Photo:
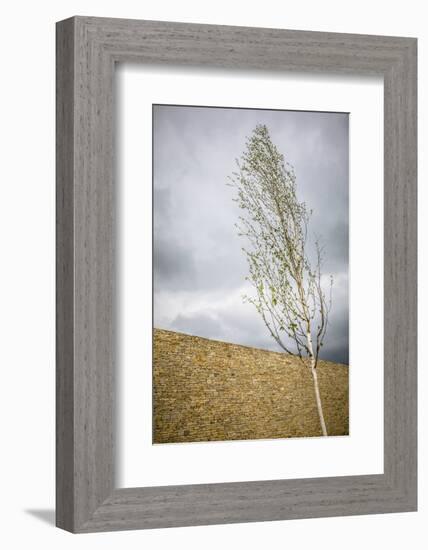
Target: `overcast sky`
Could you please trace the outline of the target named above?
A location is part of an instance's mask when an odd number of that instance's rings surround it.
[[[245,281],[247,262],[241,250],[244,241],[237,234],[234,225],[239,214],[233,198],[234,190],[226,185],[227,178],[236,167],[235,161],[244,151],[246,138],[258,124],[266,124],[273,141],[285,158],[295,169],[298,196],[313,212],[309,231],[321,238],[325,246],[324,274],[334,276],[333,301],[329,327],[321,357],[348,364],[348,114],[329,113],[165,106],[157,106],[153,108],[154,140],[154,326],[209,338],[277,351],[279,347],[271,337],[254,307],[242,302],[242,295],[252,290]]]

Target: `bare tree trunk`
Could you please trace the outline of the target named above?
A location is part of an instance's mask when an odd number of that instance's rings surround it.
[[[323,437],[328,435],[323,413],[322,404],[319,389],[318,379],[316,369],[316,361],[313,350],[312,339],[311,333],[309,327],[306,334],[308,347],[310,358],[310,366],[313,379],[317,408],[322,431]]]
[[[311,370],[314,384],[315,394],[318,412],[319,417],[322,430],[323,436],[327,436],[328,435],[326,426],[324,418],[321,400],[319,389],[318,379],[316,369],[314,365],[315,360],[311,357]]]

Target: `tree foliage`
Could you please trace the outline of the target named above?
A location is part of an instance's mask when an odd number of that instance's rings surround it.
[[[245,150],[237,164],[238,170],[231,175],[229,185],[235,188],[237,193],[235,198],[242,212],[237,223],[238,233],[246,242],[242,249],[247,258],[249,271],[247,279],[255,289],[254,295],[243,297],[257,309],[272,337],[284,351],[298,355],[302,359],[306,357],[310,358],[312,367],[316,368],[320,351],[326,334],[331,301],[332,276],[330,277],[328,299],[323,289],[321,269],[323,254],[319,241],[315,242],[314,260],[311,264],[307,251],[309,222],[311,213],[304,202],[299,202],[296,191],[296,177],[293,167],[284,161],[284,157],[271,140],[268,129],[265,125],[257,125],[252,134],[247,140]]]

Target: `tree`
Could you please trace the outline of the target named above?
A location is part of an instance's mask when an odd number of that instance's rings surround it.
[[[312,211],[308,211],[305,203],[298,200],[296,192],[296,179],[293,167],[284,161],[284,157],[272,142],[267,127],[258,124],[246,143],[246,149],[237,163],[238,170],[228,179],[237,192],[235,200],[243,212],[237,224],[238,234],[246,239],[246,247],[242,249],[247,258],[249,271],[246,278],[255,289],[255,295],[243,297],[245,301],[251,303],[261,316],[271,336],[285,352],[298,356],[311,370],[319,419],[323,435],[328,435],[324,418],[317,374],[319,354],[326,334],[331,303],[332,277],[329,282],[329,300],[323,290],[321,271],[323,252],[318,240],[315,244],[312,263],[308,255],[308,225]]]

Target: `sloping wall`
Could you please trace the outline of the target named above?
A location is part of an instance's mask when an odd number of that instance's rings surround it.
[[[316,408],[312,378],[309,370],[298,359],[286,354],[266,351],[163,330],[154,329],[153,389],[154,410],[153,427],[153,443],[280,438],[319,436],[321,432]],[[322,361],[317,368],[325,418],[329,435],[348,435],[348,366]]]

